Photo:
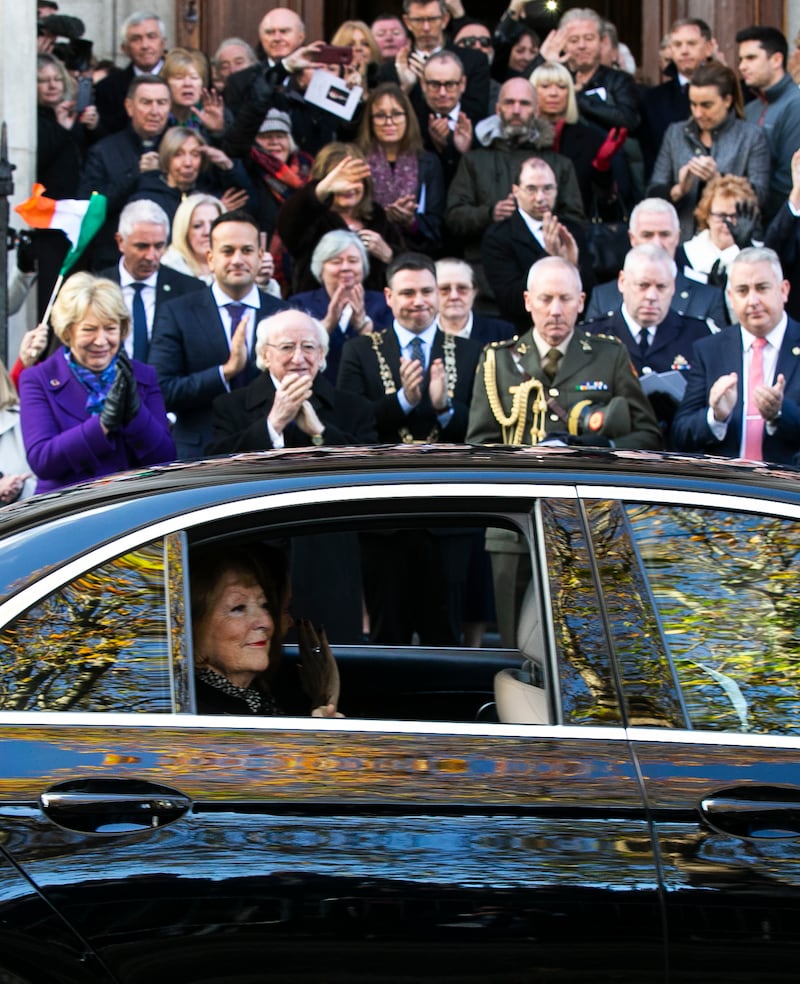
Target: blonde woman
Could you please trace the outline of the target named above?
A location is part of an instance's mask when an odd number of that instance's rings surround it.
[[[221,201],[211,194],[197,193],[188,196],[180,203],[173,218],[171,243],[161,260],[162,264],[187,275],[196,277],[208,285],[214,278],[208,266],[209,233],[211,224],[225,210]]]

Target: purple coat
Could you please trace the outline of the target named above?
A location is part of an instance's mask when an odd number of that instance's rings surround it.
[[[73,374],[61,348],[43,362],[24,370],[19,381],[22,432],[29,465],[38,478],[36,493],[47,492],[123,470],[175,460],[175,450],[163,401],[154,369],[133,359],[132,365],[141,401],[140,410],[129,424],[114,434],[104,434],[98,415],[91,415],[86,411],[87,391]]]

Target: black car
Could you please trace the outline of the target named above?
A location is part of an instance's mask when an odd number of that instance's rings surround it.
[[[412,447],[266,453],[151,469],[7,507],[0,524],[0,982],[35,984],[189,982],[535,984],[555,982],[773,982],[796,979],[800,934],[800,485],[791,471],[661,455],[597,450]],[[220,716],[196,714],[189,591],[194,551],[212,546],[279,546],[289,559],[296,611],[326,626],[341,674],[340,718]],[[362,601],[372,586],[362,567],[367,552],[394,572],[397,542],[420,549],[416,599],[401,603],[422,620],[424,584],[443,583],[467,622],[477,614],[485,623],[477,645],[431,644],[422,629],[414,638],[371,643]],[[516,639],[501,638],[492,615],[507,596],[491,597],[499,557],[513,560],[516,573]],[[298,647],[287,643],[282,667],[291,709]],[[485,606],[471,609],[467,597],[475,560]],[[440,555],[462,558],[431,579]]]

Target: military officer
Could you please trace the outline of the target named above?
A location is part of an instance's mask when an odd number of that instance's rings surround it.
[[[643,393],[624,346],[615,338],[589,335],[574,328],[585,299],[577,268],[560,257],[545,257],[530,267],[524,304],[533,322],[532,328],[516,339],[492,344],[484,352],[474,386],[467,431],[467,442],[479,444],[536,444],[550,436],[561,435],[571,444],[625,448],[659,449],[663,446],[660,428],[647,398]]]

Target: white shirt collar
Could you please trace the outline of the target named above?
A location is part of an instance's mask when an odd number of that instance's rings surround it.
[[[765,337],[767,341],[775,350],[779,351],[783,341],[788,321],[785,311],[782,318],[770,332]],[[752,347],[755,336],[744,328],[740,326],[743,348],[743,352],[747,353]]]
[[[438,319],[434,319],[430,326],[419,333],[415,333],[400,325],[395,318],[393,325],[394,330],[402,351],[404,351],[411,342],[413,338],[417,337],[421,339],[426,349],[426,361],[430,361],[427,357],[431,349],[436,333],[438,326]]]
[[[212,295],[218,308],[224,307],[229,304],[234,303],[242,304],[255,309],[257,312],[260,308],[260,296],[257,285],[253,284],[248,294],[238,300],[230,297],[215,280],[211,287]]]
[[[158,275],[158,269],[149,277],[143,280],[136,280],[124,266],[124,261],[121,257],[119,264],[120,286],[123,288],[135,283],[140,283],[148,287],[156,288]]]

